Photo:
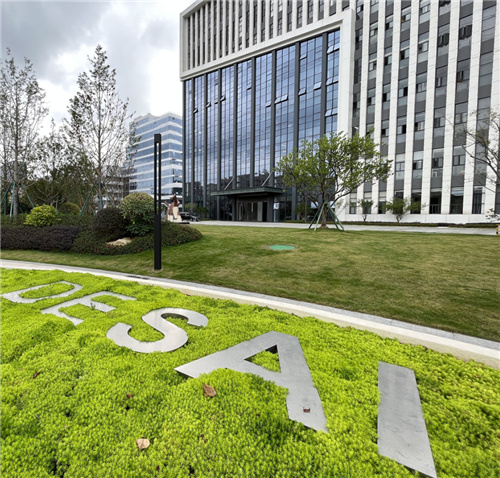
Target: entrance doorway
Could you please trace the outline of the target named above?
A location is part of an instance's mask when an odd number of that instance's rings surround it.
[[[267,201],[238,201],[238,214],[237,221],[258,222],[267,222]]]

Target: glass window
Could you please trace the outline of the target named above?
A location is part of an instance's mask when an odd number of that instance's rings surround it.
[[[402,26],[401,29],[404,30],[410,27],[411,11],[411,5],[407,7],[403,8],[401,14],[401,22]]]
[[[397,161],[396,159],[395,166],[395,179],[398,180],[403,180],[404,178],[404,169],[405,165],[404,161]]]
[[[385,31],[392,30],[388,33],[392,34],[393,24],[393,15],[391,14],[386,17],[385,24]]]

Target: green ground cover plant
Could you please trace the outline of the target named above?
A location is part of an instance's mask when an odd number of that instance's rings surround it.
[[[491,478],[499,476],[500,448],[500,372],[473,362],[466,363],[422,347],[405,345],[364,332],[264,308],[183,295],[177,291],[77,273],[3,270],[1,277],[2,293],[64,280],[84,286],[69,299],[100,291],[110,291],[135,297],[135,301],[124,301],[110,296],[99,299],[117,308],[107,314],[82,306],[73,306],[70,313],[84,320],[80,325],[39,311],[69,298],[46,299],[30,304],[16,304],[2,298],[1,351],[2,416],[1,425],[2,454],[1,465],[2,477],[193,477],[388,477],[395,478],[416,476],[401,465],[377,454],[378,360],[411,368],[415,371],[427,429],[439,478]],[[287,391],[258,377],[221,369],[193,380],[176,373],[173,368],[270,331],[278,331],[298,337],[322,401],[330,433],[317,432],[288,419],[285,399]],[[151,341],[163,338],[140,318],[154,308],[180,307],[203,313],[210,320],[204,329],[190,326],[180,319],[168,319],[188,333],[188,343],[174,352],[143,354],[119,347],[106,337],[106,331],[117,322],[133,325],[130,334],[138,340]],[[270,352],[257,355],[253,362],[279,371],[279,362]],[[203,382],[215,388],[217,396],[204,397]],[[147,438],[151,445],[140,452],[135,440]]]
[[[161,271],[153,271],[153,251],[124,256],[96,256],[81,254],[23,251],[2,251],[2,258],[88,267],[209,284],[299,300],[367,313],[487,339],[500,341],[500,296],[498,292],[498,236],[396,232],[352,231],[344,233],[332,229],[317,231],[298,229],[206,226],[198,222],[196,228],[204,234],[202,240],[163,250]],[[293,251],[271,251],[269,246],[274,244],[295,246]]]

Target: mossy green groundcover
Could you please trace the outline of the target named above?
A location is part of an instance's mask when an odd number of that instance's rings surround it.
[[[500,371],[472,362],[467,363],[419,346],[410,346],[366,332],[340,327],[310,318],[302,318],[261,307],[239,305],[233,302],[184,295],[176,291],[77,273],[3,270],[1,278],[2,293],[64,280],[84,286],[69,297],[44,299],[30,304],[16,304],[2,298],[1,337],[1,442],[1,477],[283,477],[410,477],[415,473],[377,453],[378,367],[379,360],[414,369],[438,478],[500,477]],[[287,418],[286,390],[255,376],[221,369],[194,380],[180,375],[174,368],[270,331],[277,331],[298,337],[322,401],[330,433],[317,432]],[[179,319],[167,319],[188,333],[188,343],[174,352],[143,354],[118,346],[106,337],[106,331],[118,321],[132,325],[130,335],[141,341],[155,341],[164,337],[140,319],[151,310],[165,307],[180,307],[200,312],[209,318],[207,327],[194,327]],[[70,314],[84,320],[77,327],[64,318],[39,312],[46,307],[98,291],[110,291],[135,297],[136,301],[125,301],[108,296],[99,300],[117,308],[107,314],[81,305],[71,307]],[[273,369],[280,367],[275,355],[265,351],[254,358],[255,363]],[[32,292],[31,297],[65,292],[67,286],[58,284]],[[216,396],[206,398],[202,383],[215,387]],[[148,438],[150,446],[140,451],[135,440]]]

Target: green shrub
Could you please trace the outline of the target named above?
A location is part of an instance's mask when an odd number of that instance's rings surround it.
[[[67,203],[63,203],[59,208],[59,212],[64,214],[79,215],[80,213],[80,209],[78,205],[74,203],[68,202]]]
[[[45,205],[34,207],[26,219],[25,224],[31,226],[40,227],[53,226],[57,221],[57,212],[55,208],[51,206]]]
[[[113,241],[127,235],[127,223],[120,209],[113,207],[109,207],[99,211],[94,217],[92,223],[92,229],[98,237],[106,241]]]
[[[81,233],[74,242],[71,252],[96,254],[101,255],[117,255],[142,252],[154,248],[154,236],[151,234],[134,238],[129,244],[119,246],[108,244],[92,230],[88,230]],[[189,226],[185,226],[168,222],[162,222],[162,247],[177,245],[198,240],[203,237],[200,231]]]
[[[2,214],[0,216],[0,224],[2,227],[7,226],[20,226],[24,225],[25,222],[27,217],[27,214],[18,214],[18,217]]]
[[[58,213],[58,224],[66,226],[77,226],[83,229],[90,228],[93,220],[93,216],[87,215],[82,216],[71,214],[64,214]]]
[[[154,218],[154,201],[152,197],[145,193],[131,193],[122,201],[121,208],[124,218],[128,220],[127,230],[134,236],[143,236],[153,230]]]

